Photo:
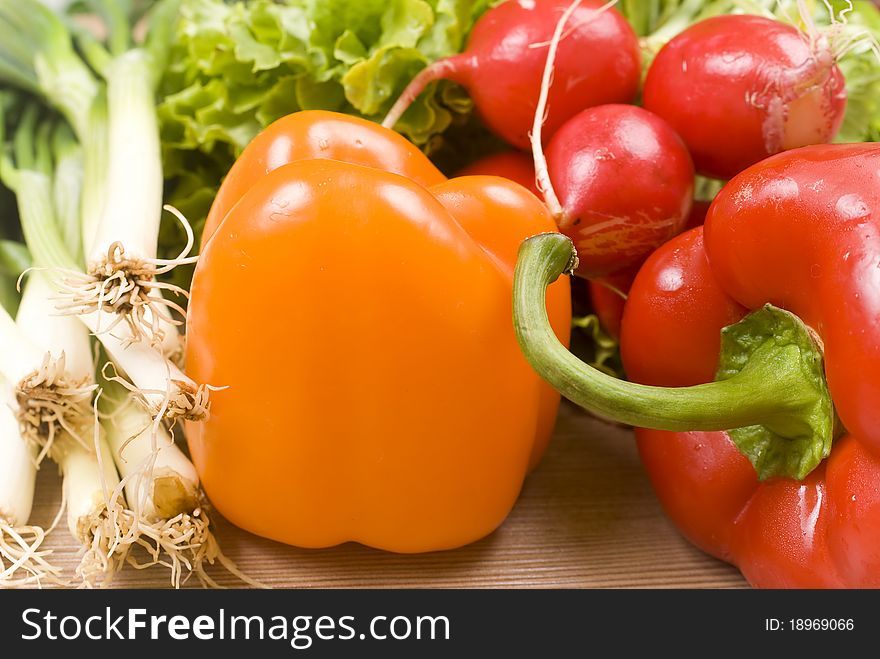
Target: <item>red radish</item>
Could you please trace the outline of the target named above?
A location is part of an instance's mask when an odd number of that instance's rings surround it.
[[[601,325],[612,338],[619,340],[623,313],[626,300],[633,282],[641,266],[641,263],[600,278],[589,281],[589,290],[593,308],[599,320]],[[691,210],[686,221],[683,231],[700,226],[704,223],[710,202],[694,199]]]
[[[558,195],[559,208],[551,207],[561,231],[571,238],[577,249],[580,261],[578,274],[593,279],[641,262],[657,247],[680,232],[684,227],[691,209],[694,183],[694,171],[689,153],[680,138],[662,119],[641,108],[624,105],[606,105],[586,110],[569,120],[554,136],[546,150],[547,171],[554,195]],[[549,207],[551,195],[546,195]]]
[[[506,151],[487,156],[469,165],[458,172],[455,176],[478,175],[493,175],[503,177],[518,183],[532,192],[537,196],[541,196],[536,184],[535,169],[532,160],[526,154],[516,151]]]
[[[600,279],[594,279],[589,282],[589,290],[593,308],[603,329],[613,338],[619,341],[622,320],[625,303],[631,286],[639,270],[640,265],[635,266],[619,271]]]
[[[626,300],[633,282],[642,264],[641,262],[636,265],[614,272],[604,277],[590,280],[588,284],[592,305],[601,325],[612,338],[619,340],[623,313]],[[694,199],[684,227],[681,232],[703,225],[709,207],[711,202],[703,200]]]
[[[483,121],[495,133],[514,146],[525,149],[530,145],[528,135],[536,108],[550,39],[561,16],[573,3],[569,0],[509,0],[485,13],[474,27],[464,53],[431,64],[414,78],[382,122],[389,129],[430,82],[440,79],[454,80],[467,88]],[[567,31],[560,43],[553,84],[550,93],[550,112],[545,122],[549,136],[568,119],[585,108],[607,103],[624,103],[633,100],[638,90],[641,72],[641,56],[637,36],[622,15],[601,0],[581,0],[572,12]]]
[[[555,134],[544,151],[542,133],[549,106],[557,54],[565,39],[565,28],[580,2],[575,0],[560,17],[554,29],[545,60],[541,86],[530,135],[530,144],[535,165],[537,185],[561,231],[573,240],[579,256],[578,274],[587,278],[597,278],[641,262],[658,246],[678,233],[683,227],[691,208],[694,185],[694,171],[690,155],[678,135],[659,117],[636,106],[609,104],[584,110],[567,121]]]
[[[649,69],[643,93],[644,107],[665,119],[681,135],[691,152],[698,171],[707,175],[726,179],[774,153],[806,145],[831,141],[841,125],[846,103],[844,78],[836,63],[836,56],[827,36],[818,33],[811,21],[807,20],[808,35],[793,27],[764,17],[744,15],[723,15],[701,21],[678,35],[662,48]]]

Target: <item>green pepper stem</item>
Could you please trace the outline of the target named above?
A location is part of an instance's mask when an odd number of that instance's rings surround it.
[[[809,425],[801,416],[816,403],[817,397],[801,366],[797,345],[774,346],[771,341],[765,349],[758,351],[739,373],[727,379],[689,387],[669,388],[642,385],[614,378],[580,361],[559,342],[549,322],[546,309],[546,288],[564,273],[571,273],[576,265],[576,253],[570,240],[561,234],[549,233],[532,237],[521,244],[514,280],[514,322],[517,338],[528,361],[541,376],[571,401],[602,417],[635,426],[673,431],[719,431],[761,424],[787,437],[801,437],[812,432]]]

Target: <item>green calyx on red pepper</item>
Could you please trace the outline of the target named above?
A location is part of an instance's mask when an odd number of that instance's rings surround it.
[[[710,206],[705,225],[680,234],[656,250],[642,266],[629,291],[620,332],[621,355],[626,374],[635,383],[665,387],[661,393],[585,373],[543,339],[539,289],[564,267],[568,247],[537,239],[523,249],[515,301],[517,331],[531,361],[546,378],[597,413],[633,422],[641,461],[666,513],[688,539],[710,554],[737,565],[753,586],[880,588],[880,376],[880,144],[817,145],[780,153],[746,170],[727,183]],[[716,410],[694,410],[693,393],[703,386],[731,393],[716,396]],[[757,345],[751,356],[731,357],[731,344]],[[768,303],[787,312],[771,313],[762,322],[760,314]],[[733,366],[743,369],[725,380]],[[810,346],[812,334],[821,348]],[[813,425],[810,437],[801,429]]]
[[[599,416],[636,426],[672,431],[727,430],[740,451],[748,457],[761,480],[778,476],[802,479],[829,455],[834,431],[834,409],[823,374],[822,353],[804,323],[793,314],[768,304],[722,331],[720,360],[715,382],[679,388],[654,387],[616,379],[580,361],[559,343],[550,325],[545,309],[544,290],[563,274],[573,272],[577,254],[570,240],[561,234],[542,234],[529,239],[521,245],[514,283],[515,328],[521,348],[532,366],[567,398]]]
[[[758,389],[761,396],[777,404],[777,409],[768,409],[761,424],[729,428],[729,435],[738,448],[753,464],[760,480],[783,475],[803,480],[830,453],[834,431],[834,408],[824,375],[822,353],[805,324],[796,315],[768,304],[738,322],[723,329],[721,335],[720,365],[716,375],[717,381],[744,382]]]

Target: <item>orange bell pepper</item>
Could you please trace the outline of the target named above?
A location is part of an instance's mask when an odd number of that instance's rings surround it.
[[[190,450],[210,500],[230,521],[259,535],[302,547],[325,547],[351,540],[400,553],[456,548],[494,531],[511,510],[530,466],[538,461],[551,432],[560,397],[533,372],[518,349],[512,322],[512,278],[518,244],[529,235],[556,229],[543,204],[526,189],[502,178],[478,176],[446,180],[421,153],[397,134],[360,119],[323,112],[302,112],[277,121],[247,148],[225,181],[213,208],[192,287],[188,321],[187,370],[198,381],[229,387],[215,393],[209,420],[187,427]],[[568,282],[563,279],[549,289],[548,307],[557,335],[567,343],[570,321]]]

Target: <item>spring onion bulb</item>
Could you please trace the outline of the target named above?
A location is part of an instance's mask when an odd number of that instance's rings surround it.
[[[59,317],[52,300],[54,290],[45,271],[33,270],[29,278],[15,322],[5,311],[0,311],[0,339],[4,348],[0,360],[0,372],[14,386],[15,406],[23,437],[41,448],[36,458],[38,465],[51,448],[57,434],[62,430],[79,439],[82,423],[91,414],[90,405],[95,386],[88,334],[73,318],[66,319]],[[51,181],[37,172],[21,171],[16,178],[20,212],[34,222],[55,221],[50,204],[42,203],[51,200],[51,196],[38,197],[39,192],[50,195]]]
[[[187,244],[177,259],[157,259],[157,242],[162,209],[162,169],[154,94],[167,53],[167,39],[178,11],[174,2],[160,3],[153,15],[161,28],[151,30],[142,47],[133,48],[126,12],[116,2],[99,0],[109,29],[108,50],[95,39],[81,40],[79,52],[71,48],[71,34],[65,23],[34,0],[0,0],[0,31],[10,31],[9,39],[0,40],[0,80],[42,96],[67,119],[70,129],[54,120],[41,121],[35,107],[26,108],[12,141],[13,149],[0,151],[0,177],[17,195],[23,234],[33,262],[16,323],[0,313],[0,338],[5,346],[26,346],[0,354],[0,374],[12,374],[16,382],[30,376],[55,394],[77,394],[76,407],[65,405],[72,418],[38,415],[30,431],[41,440],[41,452],[23,442],[28,457],[52,456],[62,470],[70,531],[86,549],[77,571],[86,586],[106,585],[124,563],[169,565],[176,585],[186,570],[213,585],[203,566],[218,561],[238,573],[220,551],[211,533],[194,468],[171,440],[177,419],[200,420],[208,415],[210,386],[194,384],[167,356],[181,354],[184,310],[171,296],[187,294],[181,289],[156,280],[179,264],[195,262],[188,255],[195,242],[186,220]],[[105,367],[127,407],[113,418],[108,445],[93,398],[95,369],[89,333],[93,333],[113,362]],[[34,535],[34,550],[9,567],[10,573],[43,556],[36,551],[43,537]],[[3,530],[24,524],[20,511],[10,505]],[[33,404],[35,394],[8,396],[17,410]],[[139,546],[147,551],[147,563],[133,549]],[[84,56],[99,74],[92,74],[80,55]],[[11,548],[3,558],[17,557]],[[24,536],[19,553],[26,552]]]
[[[187,295],[180,287],[156,281],[156,277],[179,264],[193,262],[184,252],[178,259],[158,259],[156,254],[162,208],[163,183],[158,123],[156,116],[151,58],[148,52],[138,47],[114,58],[106,65],[104,73],[107,83],[107,154],[105,192],[97,226],[87,226],[86,271],[85,276],[71,276],[64,287],[71,300],[64,308],[69,312],[85,314],[105,310],[119,315],[128,324],[132,341],[146,340],[153,346],[161,345],[168,326],[182,325],[185,311],[181,306],[161,295],[163,289],[179,295]]]
[[[37,466],[50,450],[58,433],[64,430],[75,436],[80,436],[81,422],[90,412],[90,402],[95,386],[89,370],[81,368],[78,375],[72,375],[68,368],[69,358],[80,368],[82,364],[77,356],[60,351],[55,355],[40,349],[34,341],[4,310],[0,309],[0,365],[0,372],[7,382],[12,383],[10,399],[0,404],[13,410],[20,425],[20,435],[40,451],[34,457]],[[33,303],[33,296],[28,296],[28,303],[22,302],[19,312],[30,316],[28,308]],[[45,318],[40,318],[35,327],[47,324]]]
[[[180,264],[194,262],[184,252],[176,259],[156,259],[163,182],[158,123],[155,106],[155,88],[167,63],[168,41],[179,10],[174,2],[157,3],[143,47],[129,48],[133,41],[125,10],[113,1],[98,2],[109,32],[109,51],[94,38],[80,37],[80,51],[104,79],[97,78],[73,47],[71,33],[64,21],[36,0],[0,0],[0,81],[41,95],[66,118],[83,148],[84,170],[80,232],[86,272],[71,272],[64,291],[68,299],[63,308],[72,314],[107,309],[123,317],[130,326],[132,340],[146,339],[153,345],[162,344],[169,327],[183,324],[184,309],[159,291],[185,295],[183,289],[157,282],[156,277]],[[68,249],[78,266],[80,251],[75,241],[68,240]],[[34,252],[35,261],[44,260]],[[68,268],[69,263],[54,266]]]
[[[61,273],[75,270],[77,261],[68,253],[58,217],[69,221],[80,201],[66,185],[53,186],[49,131],[42,125],[37,128],[31,113],[15,135],[15,166],[8,160],[3,163],[4,180],[11,181],[18,202],[23,232],[37,267],[30,270],[15,322],[0,313],[0,338],[8,339],[3,346],[29,346],[21,349],[4,350],[0,368],[15,375],[15,401],[25,436],[42,449],[36,459],[49,455],[61,468],[69,529],[85,550],[77,571],[86,586],[107,585],[124,563],[137,538],[135,517],[127,507],[113,459],[95,423],[91,401],[95,390],[94,363],[88,329],[74,316],[59,314],[57,307],[57,279]],[[24,377],[22,373],[36,360],[37,368]]]
[[[36,448],[22,439],[17,420],[11,409],[4,404],[0,404],[0,588],[36,585],[51,582],[59,583],[60,570],[49,562],[50,550],[40,549],[48,532],[37,526],[27,525],[33,502],[36,473]]]
[[[251,586],[262,586],[241,573],[232,561],[223,555],[211,530],[210,519],[201,502],[202,496],[195,467],[176,445],[170,432],[163,426],[155,427],[149,413],[132,401],[125,387],[114,381],[102,383],[103,392],[99,400],[106,437],[125,485],[126,496],[139,521],[139,543],[146,551],[149,559],[139,562],[131,555],[128,562],[141,569],[158,564],[166,565],[171,570],[171,584],[178,588],[190,574],[195,574],[203,584],[214,587],[218,585],[206,572],[206,565],[218,563]]]
[[[112,361],[112,365],[122,373],[109,372],[108,377],[121,383],[137,396],[155,419],[163,419],[173,426],[180,419],[199,421],[206,419],[209,414],[210,402],[210,392],[216,388],[209,385],[199,385],[181,371],[179,367],[144,342],[133,342],[128,325],[119,325],[114,332],[105,331],[106,326],[116,320],[113,315],[105,311],[100,311],[78,317],[99,340]],[[128,377],[130,383],[123,380],[121,376]]]
[[[85,587],[107,586],[125,563],[133,546],[137,542],[136,517],[126,506],[121,484],[110,450],[99,432],[94,432],[94,445],[86,447],[68,437],[58,442],[53,455],[62,473],[64,497],[67,503],[67,522],[70,533],[81,545],[84,552],[76,571]]]
[[[107,585],[122,566],[136,538],[135,517],[126,507],[112,455],[96,428],[91,400],[97,386],[94,380],[94,363],[88,331],[77,318],[58,314],[54,307],[54,287],[47,271],[37,270],[30,272],[15,323],[46,356],[44,361],[55,366],[54,377],[59,381],[76,383],[80,392],[75,415],[55,431],[51,430],[36,439],[43,449],[40,456],[47,454],[59,465],[62,473],[64,498],[67,503],[67,519],[70,532],[83,546],[84,554],[76,571],[85,586]],[[24,399],[22,406],[31,401]]]
[[[159,330],[153,333],[163,350],[157,350],[148,342],[139,340],[142,333],[139,323],[122,314],[110,304],[103,305],[103,293],[99,293],[96,310],[67,317],[71,321],[76,317],[99,339],[108,354],[136,387],[158,424],[162,418],[172,423],[181,418],[196,421],[206,418],[208,412],[210,387],[196,384],[161,353],[181,350],[178,329],[162,332],[157,307],[143,307],[136,296],[124,298],[140,308],[140,320]],[[68,251],[52,201],[51,157],[49,146],[50,132],[36,127],[36,117],[31,112],[21,124],[16,134],[15,165],[8,159],[0,159],[0,175],[15,191],[18,201],[23,232],[37,267],[45,269],[47,277],[38,280],[51,283],[51,290],[43,287],[41,309],[33,315],[34,326],[40,329],[47,316],[57,317],[69,308],[70,300],[64,301],[65,285],[73,273],[86,278]],[[82,334],[69,323],[63,325],[59,322],[43,328],[60,327],[55,338],[44,337],[57,348],[64,336],[82,346]],[[79,404],[91,397],[80,380],[74,378],[65,392],[84,396],[76,399]],[[37,383],[44,384],[49,377],[65,370],[49,361],[40,373],[46,373]],[[0,370],[13,382],[24,376],[18,372],[5,370],[0,362]],[[54,350],[54,359],[71,359],[70,349]],[[0,315],[0,338],[6,338],[4,326],[10,323]],[[76,428],[71,425],[64,428],[72,436],[78,435]],[[10,359],[20,360],[24,353],[8,355]],[[155,283],[154,289],[161,292],[165,284]],[[107,200],[104,207],[113,205]],[[77,411],[83,413],[81,404]]]
[[[23,333],[14,320],[5,309],[0,308],[0,344],[3,348],[0,352],[0,374],[9,382],[17,383],[28,377],[34,369],[34,364],[40,364],[43,358],[43,354],[31,340]]]

